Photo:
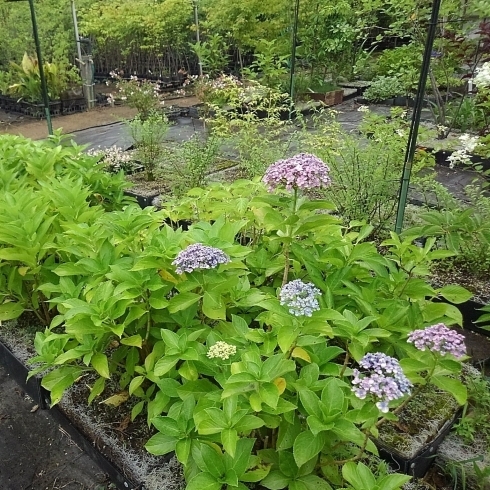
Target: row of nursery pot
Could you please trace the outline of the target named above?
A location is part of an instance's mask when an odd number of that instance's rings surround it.
[[[0,109],[10,112],[36,118],[40,118],[45,116],[45,108],[43,103],[37,103],[11,97],[4,95],[0,95]],[[83,96],[73,99],[67,99],[53,100],[49,102],[49,108],[51,115],[70,114],[76,112],[81,112],[85,111],[87,107],[85,98]]]
[[[411,477],[398,474],[376,476],[365,463],[369,454],[377,454],[384,431],[413,399],[443,391],[456,409],[466,401],[467,391],[460,371],[466,355],[462,336],[447,326],[463,323],[457,307],[433,301],[441,297],[456,304],[469,299],[470,293],[457,285],[434,288],[425,281],[431,263],[452,254],[445,250],[433,250],[434,238],[421,247],[414,244],[415,235],[393,235],[383,243],[387,253],[381,255],[373,242],[365,241],[373,227],[357,221],[343,226],[329,201],[306,198],[307,192],[332,184],[325,164],[310,153],[275,162],[260,181],[237,181],[234,196],[223,187],[220,217],[192,224],[187,231],[164,224],[170,216],[165,210],[142,209],[123,198],[123,175],[110,176],[97,163],[97,158],[81,154],[78,147],[61,147],[56,137],[42,144],[17,137],[0,138],[2,158],[0,177],[0,318],[6,321],[31,310],[46,327],[37,332],[34,343],[37,354],[31,375],[46,372],[41,385],[50,392],[52,404],[58,403],[66,390],[80,379],[91,380],[88,403],[114,396],[122,402],[134,398],[130,419],[144,418],[154,431],[145,448],[159,457],[174,451],[184,470],[188,489],[246,488],[252,482],[270,489],[366,488],[398,489]],[[107,393],[106,386],[116,384],[116,393]]]

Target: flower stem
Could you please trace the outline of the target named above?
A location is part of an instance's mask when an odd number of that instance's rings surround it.
[[[282,287],[288,282],[289,266],[289,244],[286,244],[284,249],[285,265],[284,270],[282,283]]]
[[[348,347],[346,347],[346,353],[343,365],[340,372],[340,377],[343,377],[344,374],[348,365],[349,359],[350,361],[350,356],[348,351]]]
[[[290,252],[289,248],[293,238],[292,233],[293,229],[292,225],[288,225],[287,230],[286,237],[289,239],[287,243],[285,243],[284,250],[285,264],[283,276],[282,287],[288,282],[288,277],[290,265]],[[295,187],[293,191],[292,214],[293,216],[296,212],[296,208],[298,200],[298,189]]]

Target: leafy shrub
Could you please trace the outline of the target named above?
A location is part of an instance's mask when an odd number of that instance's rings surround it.
[[[207,183],[208,172],[215,167],[220,153],[220,139],[212,135],[204,139],[194,136],[180,146],[180,152],[182,159],[182,165],[178,171],[179,175],[175,192],[180,195],[183,189],[184,191],[197,187],[204,187]]]
[[[379,56],[374,59],[374,68],[377,78],[396,77],[403,92],[395,95],[402,95],[406,91],[410,91],[416,88],[418,80],[420,68],[422,61],[422,49],[414,43],[411,43],[406,45],[400,46],[393,49],[386,49]]]
[[[136,149],[136,155],[138,159],[144,165],[147,181],[155,181],[155,171],[163,154],[163,142],[166,134],[169,128],[169,123],[167,117],[163,114],[154,111],[144,117],[140,113],[132,120],[127,122],[130,134],[134,142]]]
[[[220,106],[220,107],[228,104],[237,98],[242,86],[242,82],[236,77],[232,75],[221,74],[221,75],[214,79],[210,78],[207,74],[201,77],[192,77],[189,79],[192,84],[193,92],[200,102],[207,104]]]
[[[289,485],[308,489],[340,487],[356,482],[359,476],[397,489],[407,478],[399,476],[376,476],[361,462],[365,455],[377,452],[374,439],[383,413],[406,402],[362,390],[373,359],[388,360],[404,383],[401,395],[414,383],[434,385],[450,392],[461,405],[466,402],[466,389],[456,377],[460,369],[460,349],[448,360],[441,348],[418,350],[417,341],[432,342],[427,332],[406,340],[412,330],[438,322],[461,323],[461,313],[452,305],[431,301],[440,296],[456,303],[468,300],[468,292],[456,285],[437,289],[424,282],[432,261],[451,255],[449,251],[432,249],[436,239],[429,239],[423,248],[413,244],[416,234],[402,239],[394,233],[383,244],[387,252],[381,256],[373,243],[365,241],[373,226],[356,223],[345,224],[333,214],[335,207],[329,200],[307,198],[300,190],[314,192],[330,183],[325,164],[313,155],[303,154],[274,164],[267,171],[268,192],[263,183],[246,181],[191,191],[210,221],[196,221],[185,231],[161,224],[168,218],[195,220],[197,211],[188,200],[158,212],[129,205],[110,211],[89,203],[92,190],[69,164],[94,158],[79,155],[77,149],[55,146],[39,153],[45,160],[18,160],[21,144],[12,154],[6,147],[5,171],[1,173],[4,205],[0,206],[0,314],[11,319],[26,308],[47,311],[48,326],[35,337],[37,367],[31,374],[50,368],[42,383],[50,391],[53,405],[80,376],[91,374],[89,404],[100,396],[110,396],[113,404],[134,397],[131,419],[144,415],[156,431],[145,446],[153,455],[176,453],[191,489],[231,487],[240,488],[254,481],[271,490]],[[119,392],[109,394],[104,391],[108,378],[116,382]],[[436,325],[438,331],[452,332],[442,325]]]
[[[156,108],[159,102],[159,88],[158,84],[144,79],[139,79],[135,76],[130,76],[129,80],[123,79],[117,71],[111,71],[111,77],[115,80],[117,93],[115,95],[110,94],[107,101],[112,104],[117,99],[123,101],[130,107],[137,109],[139,117],[143,120],[146,120]]]
[[[364,94],[364,98],[372,102],[378,102],[398,96],[404,95],[407,92],[397,76],[380,76],[375,78]]]
[[[425,211],[420,216],[425,225],[409,231],[439,238],[439,247],[449,249],[457,255],[453,260],[477,276],[486,276],[490,270],[490,224],[487,217],[475,209],[468,208]]]
[[[321,119],[316,131],[303,135],[300,140],[302,145],[321,157],[330,166],[333,184],[322,193],[325,197],[333,201],[345,224],[355,220],[369,222],[373,227],[373,233],[377,234],[392,227],[397,207],[400,176],[402,172],[408,134],[408,122],[405,117],[405,112],[399,108],[393,108],[389,119],[366,110],[360,129],[361,137],[348,134],[334,121],[329,121],[326,125]],[[423,168],[433,165],[433,159],[416,159],[413,172],[414,176]]]

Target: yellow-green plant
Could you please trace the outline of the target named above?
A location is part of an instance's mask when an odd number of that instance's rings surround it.
[[[32,57],[25,53],[20,65],[11,61],[13,84],[9,86],[9,92],[17,96],[30,102],[40,102],[42,99],[42,91],[41,80],[39,70],[39,63],[36,57]],[[59,99],[62,93],[67,88],[69,81],[75,81],[77,77],[75,73],[60,64],[45,62],[43,68],[47,86],[49,99],[54,100]]]

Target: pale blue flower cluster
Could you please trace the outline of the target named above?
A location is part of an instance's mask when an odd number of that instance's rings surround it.
[[[327,173],[331,170],[321,159],[311,154],[305,153],[304,152],[287,159],[280,160],[269,166],[262,180],[267,185],[270,192],[274,191],[278,186],[284,186],[288,191],[294,188],[303,189],[313,189],[325,187],[331,184],[331,180]]]
[[[354,378],[352,382],[354,386],[352,389],[356,396],[361,399],[365,399],[368,395],[373,395],[376,400],[376,406],[384,413],[389,412],[389,402],[400,398],[409,393],[412,386],[412,384],[405,376],[400,366],[398,361],[394,358],[382,353],[368,353],[360,360],[359,365],[366,371],[362,373],[357,369],[353,370]]]
[[[466,347],[464,341],[464,336],[447,327],[442,322],[426,328],[413,331],[408,337],[407,342],[414,344],[416,348],[422,351],[429,350],[443,355],[450,354],[457,358],[463,358],[466,354]]]
[[[317,298],[321,293],[319,289],[315,287],[312,283],[304,283],[299,278],[284,285],[279,292],[280,304],[287,307],[292,315],[297,316],[305,316],[310,317],[314,311],[319,310],[320,308]]]
[[[171,264],[176,266],[176,272],[179,274],[186,272],[190,273],[197,269],[210,269],[215,268],[220,264],[224,264],[230,262],[230,258],[220,249],[196,243],[188,246],[188,247],[180,252]]]

